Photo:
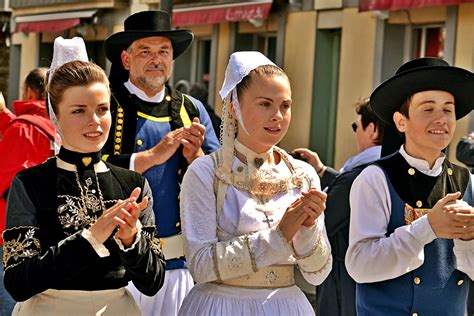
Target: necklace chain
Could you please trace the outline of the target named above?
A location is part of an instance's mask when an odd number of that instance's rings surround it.
[[[85,193],[80,181],[78,172],[76,167],[75,173],[76,181],[79,188],[80,189],[81,199],[83,203],[85,209],[87,209],[87,207],[88,203],[86,201],[88,198]],[[99,196],[99,201],[103,212],[107,211],[106,210],[104,199],[102,192],[100,188],[98,177],[96,172],[94,170],[95,179]]]

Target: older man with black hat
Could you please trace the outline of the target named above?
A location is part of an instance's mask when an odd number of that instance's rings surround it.
[[[410,61],[401,66],[394,76],[377,87],[370,97],[370,104],[378,117],[398,130],[402,137],[397,151],[365,168],[353,183],[350,194],[351,213],[348,251],[345,260],[348,272],[356,280],[356,307],[358,315],[450,315],[465,316],[468,278],[474,278],[474,212],[472,206],[472,186],[469,171],[448,161],[443,151],[453,138],[457,120],[469,114],[474,106],[474,74],[467,70],[450,66],[444,60],[433,58],[422,58]],[[388,145],[393,145],[394,137]]]
[[[192,43],[193,35],[189,30],[172,30],[169,14],[162,11],[144,11],[129,16],[124,23],[124,31],[111,35],[105,42],[105,52],[112,65],[110,79],[113,96],[111,101],[112,123],[112,130],[106,145],[106,159],[110,162],[143,173],[152,187],[156,225],[165,257],[167,270],[164,286],[155,297],[142,296],[136,289],[131,289],[144,315],[176,315],[184,297],[193,285],[192,277],[186,268],[181,231],[178,197],[181,179],[188,164],[198,157],[216,150],[219,145],[209,117],[201,102],[166,85],[172,71],[172,62],[184,52]]]

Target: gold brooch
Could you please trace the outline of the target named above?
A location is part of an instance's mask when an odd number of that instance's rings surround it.
[[[83,159],[82,157],[82,162],[86,168],[90,163],[91,163],[92,159],[91,157],[84,157]]]

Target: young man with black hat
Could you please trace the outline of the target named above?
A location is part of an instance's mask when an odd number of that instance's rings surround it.
[[[432,58],[421,58],[406,63],[399,68],[394,76],[377,87],[370,97],[371,106],[379,118],[393,126],[403,135],[399,150],[369,166],[355,179],[350,194],[351,214],[348,251],[345,260],[348,272],[357,282],[356,306],[358,315],[465,315],[468,279],[474,277],[474,212],[468,202],[472,205],[472,186],[468,170],[449,162],[443,152],[453,138],[457,120],[470,113],[474,105],[474,76],[470,71],[450,66],[443,60]]]
[[[166,83],[172,73],[172,62],[192,44],[193,34],[187,30],[172,30],[170,16],[164,11],[143,11],[130,16],[124,21],[125,31],[111,35],[105,42],[106,57],[112,62],[110,77],[113,96],[111,101],[112,127],[106,146],[107,161],[142,173],[148,179],[153,192],[155,219],[158,232],[165,257],[167,270],[164,286],[155,297],[142,296],[136,289],[131,289],[144,315],[176,315],[184,297],[194,284],[187,269],[184,254],[178,200],[181,178],[188,164],[198,157],[216,150],[219,145],[207,112],[201,102],[169,87]]]

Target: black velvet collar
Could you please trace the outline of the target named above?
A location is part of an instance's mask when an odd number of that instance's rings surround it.
[[[79,171],[80,170],[93,169],[93,166],[101,160],[101,151],[96,152],[86,153],[80,153],[69,150],[64,147],[61,147],[59,152],[57,156],[62,160],[68,163],[75,165]]]

